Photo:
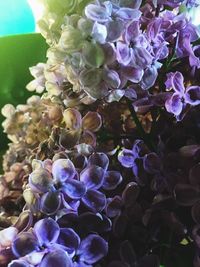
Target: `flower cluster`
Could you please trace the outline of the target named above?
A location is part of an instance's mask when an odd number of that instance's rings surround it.
[[[47,64],[39,64],[30,70],[36,79],[27,86],[28,90],[43,90],[45,87],[50,97],[61,95],[68,80],[72,85],[72,89],[79,101],[86,104],[92,103],[97,99],[104,99],[109,102],[118,101],[127,93],[126,87],[130,83],[137,85],[143,90],[147,90],[155,84],[158,74],[158,70],[162,67],[164,59],[173,60],[175,55],[178,58],[189,58],[190,65],[195,68],[199,68],[199,59],[195,52],[199,47],[193,47],[192,43],[197,40],[199,35],[197,29],[187,18],[184,14],[177,15],[169,11],[160,12],[159,18],[156,13],[157,8],[160,11],[162,3],[160,3],[155,11],[157,4],[147,3],[141,7],[141,2],[137,1],[133,4],[119,0],[119,4],[113,1],[97,1],[97,2],[86,5],[81,15],[79,13],[70,15],[67,13],[63,18],[62,25],[58,36],[51,35],[51,44],[47,53],[48,59]],[[48,17],[45,16],[40,22],[42,26]],[[48,32],[46,28],[45,34],[42,30],[43,35],[47,38]],[[55,25],[59,17],[55,15],[54,19]],[[175,5],[179,5],[181,1],[176,1]],[[69,103],[65,99],[64,103]]]
[[[31,67],[30,71],[34,78],[27,86],[28,90],[39,94],[28,99],[26,104],[15,106],[8,104],[1,110],[6,119],[2,125],[11,143],[3,158],[3,173],[0,177],[0,267],[7,267],[94,267],[161,267],[186,267],[191,266],[200,267],[200,215],[200,78],[200,38],[198,28],[192,24],[186,10],[198,6],[198,0],[135,0],[47,0],[43,1],[44,7],[44,14],[38,24],[49,46],[47,53],[47,62]]]
[[[36,168],[29,176],[27,188],[24,192],[25,199],[30,206],[30,209],[34,208],[34,213],[38,209],[45,214],[49,215],[66,212],[66,213],[70,211],[75,213],[79,213],[83,206],[90,211],[94,212],[95,214],[104,210],[106,206],[106,197],[104,191],[108,191],[113,190],[123,181],[120,173],[116,171],[112,171],[108,170],[109,160],[105,153],[94,153],[88,158],[82,158],[82,164],[76,168],[70,159],[61,158],[54,161],[53,163],[49,160],[42,162],[34,162],[35,168]],[[80,163],[80,157],[78,160]]]
[[[54,263],[59,263],[60,266],[90,266],[107,254],[107,243],[99,236],[92,233],[81,240],[78,234],[73,229],[60,227],[59,224],[49,217],[38,221],[31,230],[18,233],[18,229],[14,227],[6,230],[7,234],[11,237],[12,247],[12,253],[17,259],[10,262],[8,266],[12,267],[15,266],[30,266],[40,264],[40,266],[54,266]],[[72,260],[76,258],[76,261]]]

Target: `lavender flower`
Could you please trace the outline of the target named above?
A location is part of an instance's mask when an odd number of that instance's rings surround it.
[[[80,239],[73,229],[67,228],[60,228],[58,224],[54,220],[50,218],[46,218],[37,222],[34,227],[33,231],[25,232],[19,234],[12,244],[12,248],[14,255],[20,260],[15,260],[10,263],[10,266],[30,266],[31,264],[35,265],[39,264],[39,266],[53,266],[53,264],[59,264],[62,266],[77,266],[73,264],[73,258],[76,253],[80,263],[87,264],[92,264],[98,261],[107,254],[107,243],[101,237],[94,234],[90,235],[84,239],[80,243]]]
[[[186,88],[184,87],[182,74],[180,72],[176,72],[174,73],[170,73],[168,74],[168,78],[165,84],[166,84],[167,89],[173,88],[174,92],[168,100],[166,101],[165,106],[168,112],[172,113],[176,116],[177,120],[179,120],[183,117],[185,112],[186,112],[188,105],[195,106],[200,104],[200,87],[198,86],[190,86]]]

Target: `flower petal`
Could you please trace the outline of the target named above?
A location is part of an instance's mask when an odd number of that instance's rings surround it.
[[[167,88],[168,89],[173,88],[177,93],[182,94],[184,93],[185,89],[183,82],[184,78],[183,80],[183,76],[180,72],[176,71],[178,72],[172,73],[172,72],[167,74],[167,82],[166,80],[165,84]]]
[[[140,17],[142,13],[138,9],[134,9],[125,7],[121,8],[115,13],[115,17],[116,16],[123,20],[129,20],[133,21],[134,20],[138,20]]]
[[[94,87],[96,86],[101,82],[102,78],[102,70],[100,69],[85,69],[83,70],[82,70],[79,77],[81,84],[85,87]]]
[[[44,218],[46,219],[39,220],[34,226],[34,231],[41,245],[47,245],[50,243],[55,243],[60,233],[60,229],[58,224],[51,218]]]
[[[129,66],[124,66],[122,69],[122,75],[126,77],[126,79],[127,79],[132,82],[135,83],[136,83],[140,82],[144,73],[145,72],[141,69],[136,68]]]
[[[9,247],[14,239],[15,239],[17,234],[18,234],[18,229],[15,227],[11,226],[9,227],[4,229],[0,231],[0,247]]]
[[[102,124],[102,120],[100,114],[98,112],[94,112],[90,111],[83,117],[83,128],[84,130],[88,130],[94,132],[98,131],[101,128]]]
[[[136,159],[136,157],[133,152],[133,151],[128,149],[124,149],[119,153],[118,158],[119,161],[122,165],[123,166],[127,168],[129,168],[133,167],[135,159]]]
[[[148,68],[144,71],[144,74],[141,81],[141,85],[142,89],[146,90],[152,87],[154,84],[156,80],[158,75],[157,68],[154,66],[152,66]]]
[[[66,252],[62,250],[54,250],[46,255],[43,259],[40,265],[40,267],[53,267],[57,266],[62,267],[71,267],[73,266],[71,260]]]
[[[80,239],[76,232],[71,228],[61,228],[60,234],[58,238],[58,244],[62,245],[69,254],[71,254],[77,250],[79,246],[80,242]]]
[[[89,264],[94,264],[106,255],[108,251],[108,243],[101,237],[98,235],[92,234],[82,240],[78,253],[81,261],[85,262]]]
[[[199,105],[200,103],[200,87],[198,86],[191,86],[186,89],[185,100],[186,102],[193,106]]]
[[[66,183],[64,184],[63,185],[61,190],[69,197],[72,199],[78,199],[82,197],[86,192],[86,187],[84,183],[80,181],[73,179],[68,179]]]
[[[80,144],[76,146],[76,147],[78,151],[78,147],[80,147],[80,145],[84,146],[84,145],[88,146],[86,145],[94,147],[96,146],[96,135],[92,132],[88,130],[84,130],[86,131],[83,131],[81,138],[79,142],[80,142]],[[85,149],[89,151],[87,148]],[[85,154],[84,151],[83,154]],[[88,148],[90,149],[89,146]]]
[[[84,183],[88,189],[97,189],[101,187],[104,181],[104,177],[105,173],[103,169],[104,168],[102,168],[98,166],[92,165],[83,170],[80,175],[80,181]]]
[[[173,94],[167,101],[166,99],[165,106],[167,111],[171,113],[172,113],[177,116],[181,114],[183,108],[183,104],[182,102],[179,94]]]
[[[85,13],[86,17],[94,21],[101,22],[105,22],[109,20],[110,14],[108,13],[106,8],[102,6],[93,4],[88,4],[90,5],[87,5],[85,9]]]
[[[175,91],[180,93],[184,93],[185,89],[183,82],[184,78],[183,80],[183,76],[180,72],[176,72],[173,77],[172,82],[172,86]]]
[[[18,230],[18,232],[23,232],[30,228],[32,226],[33,220],[33,216],[32,212],[28,210],[24,210],[24,211],[19,214],[21,215],[19,215],[17,220],[13,226],[17,228]]]
[[[38,192],[46,192],[51,188],[53,184],[53,180],[51,174],[46,170],[42,168],[39,168],[32,172],[29,176],[29,185],[32,190]]]
[[[74,26],[68,25],[63,29],[58,45],[61,51],[69,53],[72,53],[80,50],[82,45],[83,38],[80,30],[73,27]]]
[[[109,69],[107,69],[103,71],[103,79],[106,83],[109,89],[115,89],[119,88],[119,87],[121,83],[120,77],[119,76],[117,72],[113,70]]]
[[[46,213],[44,214],[50,215],[56,213],[56,212],[59,208],[61,204],[61,198],[59,193],[57,192],[47,192],[41,197],[40,202],[40,208],[41,212]]]
[[[150,65],[151,65],[153,58],[149,52],[145,48],[141,47],[134,47],[132,57],[131,62],[133,66],[133,67],[137,68],[144,69]]]
[[[125,24],[123,20],[119,19],[114,19],[116,20],[111,20],[106,23],[107,31],[107,37],[106,41],[109,43],[112,43],[118,40],[122,34],[124,30],[124,26]]]
[[[116,196],[112,198],[108,198],[107,200],[107,204],[105,210],[106,210],[106,214],[109,218],[113,218],[119,215],[120,215],[122,208],[122,201],[121,197],[117,196]]]
[[[109,164],[109,160],[108,156],[104,153],[98,152],[100,153],[94,153],[90,156],[88,160],[88,164],[89,166],[94,165],[102,167],[105,170],[107,170]]]
[[[132,51],[128,46],[128,45],[119,41],[118,43],[117,41],[116,53],[117,57],[117,61],[123,65],[126,66],[130,63],[132,56]]]
[[[92,32],[92,36],[94,40],[101,44],[104,44],[107,36],[107,30],[106,26],[97,22],[95,22],[93,26]]]
[[[23,260],[15,260],[11,261],[8,265],[8,267],[30,267],[30,264],[27,262]]]
[[[190,206],[194,205],[197,200],[199,200],[200,193],[197,187],[189,185],[190,184],[177,184],[174,189],[174,193],[176,200],[179,205],[186,206]]]
[[[2,267],[8,267],[8,263],[10,263],[10,262],[13,257],[13,253],[11,249],[12,248],[7,248],[5,249],[1,249],[0,252],[0,260]]]
[[[46,253],[46,252],[45,248],[44,250],[37,252],[33,252],[31,253],[26,256],[25,255],[25,259],[27,260],[27,263],[28,261],[31,265],[32,266],[28,265],[28,267],[32,267],[33,264],[35,267],[35,265],[37,266],[39,264]]]
[[[67,129],[71,130],[75,130],[80,129],[82,122],[82,118],[80,113],[77,109],[73,108],[69,108],[65,110],[64,109],[63,115],[63,119],[65,123]]]
[[[105,208],[106,202],[106,198],[104,194],[96,190],[91,189],[87,191],[87,192],[82,199],[83,202],[85,206],[86,206],[91,210],[96,213],[101,211]]]
[[[54,162],[52,166],[52,173],[55,180],[55,181],[62,182],[60,183],[64,182],[69,179],[73,178],[75,176],[76,172],[74,165],[71,160],[67,159],[59,159],[55,161]]]
[[[113,190],[122,182],[122,178],[121,174],[117,171],[107,171],[105,175],[104,181],[102,187],[105,190]]]
[[[138,184],[134,182],[129,182],[131,183],[128,183],[122,194],[122,198],[124,202],[125,206],[133,206],[136,201],[137,197],[138,197],[140,192],[140,188]]]
[[[80,205],[80,200],[69,200],[68,196],[67,199],[65,197],[63,193],[61,193],[62,205],[64,208],[64,209],[59,211],[62,213],[63,211],[67,214],[68,213],[75,213],[77,212]]]
[[[70,149],[74,147],[76,145],[80,138],[80,135],[81,131],[79,130],[68,130],[64,128],[61,128],[61,132],[59,138],[59,145],[64,148],[66,149]]]
[[[132,21],[128,26],[126,29],[124,36],[125,41],[128,43],[131,43],[129,42],[133,41],[137,40],[141,32],[140,27],[140,22],[138,21]]]
[[[79,217],[79,228],[81,233],[90,232],[96,232],[101,233],[110,231],[111,229],[112,224],[110,220],[107,216],[98,214],[94,214],[93,212],[84,212],[86,213],[82,213]]]
[[[143,160],[144,169],[149,173],[154,174],[159,172],[161,167],[161,161],[157,154],[153,152],[151,153],[149,153],[144,156],[144,162]]]
[[[85,43],[83,47],[82,53],[83,55],[83,59],[88,66],[93,68],[99,68],[104,62],[105,58],[103,50],[99,44],[97,43]]]
[[[12,244],[12,250],[15,256],[19,258],[20,257],[22,257],[34,251],[37,251],[39,247],[38,241],[36,237],[32,234],[27,232],[24,232],[17,236],[17,237]]]

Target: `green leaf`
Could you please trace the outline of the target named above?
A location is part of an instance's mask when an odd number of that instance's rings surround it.
[[[0,110],[5,104],[10,103],[14,105],[21,104],[25,103],[27,98],[32,95],[32,94],[25,89],[26,84],[33,79],[29,71],[29,67],[36,65],[39,62],[45,62],[47,46],[43,37],[39,34],[32,34],[14,35],[12,36],[0,37]],[[5,150],[7,147],[8,140],[3,132],[3,128],[0,126],[0,151]],[[5,118],[0,114],[0,124]]]

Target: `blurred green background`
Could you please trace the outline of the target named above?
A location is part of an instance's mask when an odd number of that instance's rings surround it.
[[[31,95],[25,88],[26,85],[32,78],[29,72],[29,67],[35,65],[39,62],[45,62],[45,57],[47,46],[41,35],[34,33],[36,26],[34,15],[30,5],[28,4],[32,1],[26,0],[0,0],[0,110],[6,103],[11,103],[15,105],[26,102],[27,97]],[[0,170],[1,168],[1,156],[6,150],[8,141],[2,129],[1,124],[4,119],[0,113]]]
[[[27,97],[32,94],[25,89],[26,84],[33,79],[29,71],[29,67],[35,65],[39,62],[45,62],[46,58],[46,52],[47,46],[43,38],[40,34],[34,33],[32,34],[26,34],[10,36],[0,37],[0,110],[6,103],[11,103],[15,105],[27,102],[26,101]],[[6,150],[8,141],[5,135],[1,126],[0,127],[0,147],[1,155]],[[0,126],[5,117],[0,114]]]

